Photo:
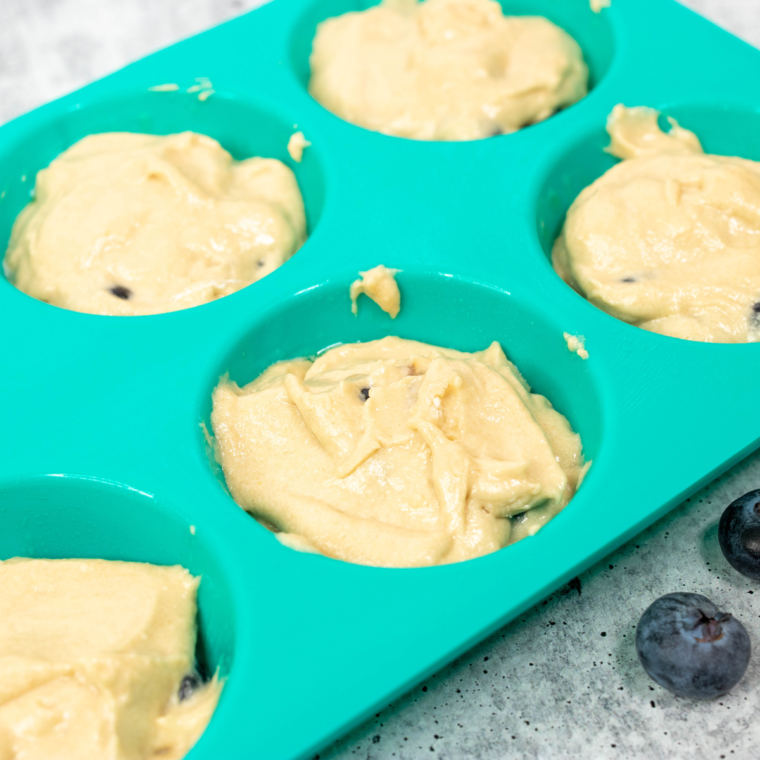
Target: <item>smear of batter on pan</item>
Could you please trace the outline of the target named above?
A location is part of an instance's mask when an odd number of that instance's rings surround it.
[[[196,93],[199,101],[203,102],[208,99],[211,95],[215,93],[212,82],[206,77],[197,77],[195,80],[196,84],[187,88],[186,92],[191,94]]]
[[[185,91],[190,94],[197,94],[198,100],[203,102],[209,98],[215,91],[211,82],[207,77],[197,77],[194,84],[188,87]],[[163,84],[157,85],[148,88],[148,91],[155,92],[175,92],[181,89],[177,83],[167,83]]]
[[[568,350],[578,355],[581,359],[586,360],[589,358],[589,354],[585,347],[585,340],[584,336],[576,336],[564,331],[563,336],[567,344]]]
[[[302,160],[304,148],[311,147],[312,143],[306,139],[302,131],[296,131],[290,138],[287,147],[288,152],[293,160],[299,164]]]
[[[369,270],[358,274],[362,276],[352,283],[350,289],[350,295],[352,303],[352,313],[357,316],[358,310],[357,299],[363,292],[394,320],[400,310],[400,292],[395,277],[399,270],[387,268],[383,265],[379,265]]]

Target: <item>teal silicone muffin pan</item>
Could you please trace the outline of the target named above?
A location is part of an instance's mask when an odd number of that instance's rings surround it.
[[[0,453],[0,556],[99,557],[184,565],[203,578],[200,589],[199,658],[207,673],[218,668],[228,679],[219,707],[190,758],[306,758],[612,550],[758,445],[760,421],[756,375],[760,346],[698,344],[647,333],[600,312],[566,286],[549,266],[550,247],[572,199],[615,161],[605,153],[605,118],[616,103],[657,107],[697,133],[708,151],[760,160],[760,54],[669,0],[612,0],[612,7],[594,15],[586,0],[503,0],[506,13],[545,15],[577,38],[590,65],[592,89],[585,99],[548,120],[517,133],[469,143],[426,143],[388,137],[353,126],[329,113],[307,95],[308,55],[317,22],[368,5],[362,0],[277,0],[272,4],[156,54],[0,128],[0,238],[5,247],[14,218],[29,200],[36,172],[86,134],[117,130],[163,134],[192,129],[215,137],[237,158],[259,155],[280,158],[294,169],[306,201],[310,238],[280,270],[234,295],[191,310],[149,317],[113,318],[65,311],[34,300],[0,277],[2,422]],[[242,385],[276,360],[315,353],[331,344],[380,338],[388,333],[470,351],[498,340],[537,392],[547,395],[578,431],[593,465],[580,491],[567,508],[535,536],[491,555],[457,565],[410,570],[362,567],[287,549],[232,501],[207,450],[201,423],[208,424],[211,391],[225,371]],[[351,314],[348,289],[357,272],[381,263],[401,270],[402,312],[395,322],[364,298],[357,318]],[[312,143],[301,164],[292,163],[285,148],[296,123]],[[567,350],[563,332],[586,336],[587,362]],[[193,85],[206,76],[215,91],[202,101]],[[150,90],[162,84],[178,84],[176,91]]]

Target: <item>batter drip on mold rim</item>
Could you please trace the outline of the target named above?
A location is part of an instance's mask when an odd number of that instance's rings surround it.
[[[372,300],[394,320],[401,309],[401,300],[400,291],[394,276],[400,271],[388,268],[383,265],[379,265],[371,269],[360,273],[360,277],[351,284],[349,292],[352,304],[352,312],[355,316],[359,313],[357,300],[362,293]]]
[[[219,460],[233,499],[274,531],[285,545],[355,563],[391,567],[415,567],[456,562],[490,553],[533,534],[567,505],[586,470],[579,437],[545,397],[533,393],[497,342],[481,352],[466,353],[390,336],[371,342],[337,346],[316,358],[278,362],[242,388],[225,376],[213,392],[212,423]]]
[[[287,146],[288,153],[295,162],[300,163],[302,162],[304,150],[312,145],[312,143],[306,139],[302,131],[296,131],[289,139]]]
[[[660,112],[646,107],[626,108],[619,104],[611,113],[607,126],[611,141],[608,152],[623,160],[582,191],[569,209],[563,229],[553,248],[553,266],[563,279],[589,301],[612,316],[652,332],[695,341],[723,343],[757,342],[760,338],[760,163],[737,157],[705,154],[697,135],[670,119],[670,129],[664,132],[659,123]]]
[[[203,304],[239,290],[271,273],[297,251],[306,238],[305,212],[298,184],[291,170],[277,159],[251,158],[237,162],[215,140],[194,132],[163,136],[129,133],[101,133],[82,138],[36,175],[35,197],[15,221],[4,263],[11,282],[22,291],[42,301],[70,310],[107,315],[132,316],[174,311]]]
[[[589,354],[585,347],[585,340],[584,336],[574,335],[565,331],[562,336],[565,340],[569,351],[578,355],[581,359],[586,360],[589,358]]]
[[[543,16],[504,16],[500,3],[490,0],[384,0],[378,6],[328,19],[318,26],[312,49],[309,90],[313,97],[329,110],[353,124],[391,135],[422,140],[473,140],[511,132],[540,121],[583,98],[587,94],[588,72],[581,49],[571,36]]]

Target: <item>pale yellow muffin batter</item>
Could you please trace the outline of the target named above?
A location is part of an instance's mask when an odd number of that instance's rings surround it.
[[[5,760],[179,760],[190,750],[209,722],[222,689],[218,679],[191,689],[196,637],[196,594],[199,581],[182,568],[97,560],[43,560],[13,559],[0,563],[0,759]]]
[[[401,299],[399,287],[395,279],[398,270],[388,268],[383,265],[379,265],[371,269],[360,273],[360,278],[354,281],[350,287],[350,296],[352,303],[352,313],[357,316],[358,312],[357,300],[362,293],[372,300],[394,320],[401,308]]]
[[[212,421],[218,456],[234,500],[278,534],[286,545],[356,563],[393,567],[412,567],[455,562],[484,555],[533,534],[565,506],[576,491],[584,469],[580,438],[545,398],[532,392],[496,342],[482,352],[465,353],[389,336],[379,341],[335,347],[313,361],[304,359],[277,363],[242,389],[225,377],[214,391]]]
[[[626,322],[656,333],[697,341],[732,343],[760,341],[760,163],[740,158],[705,154],[696,135],[671,120],[668,133],[658,127],[658,112],[652,109],[616,107],[609,118],[610,152],[622,160],[580,194],[568,212],[564,227],[553,249],[554,268],[577,291],[601,309]]]
[[[236,162],[214,139],[187,131],[166,137],[128,133],[107,133],[88,136],[68,149],[37,175],[34,199],[16,219],[4,263],[10,280],[16,287],[36,298],[67,309],[104,315],[141,315],[172,311],[199,305],[234,292],[266,276],[298,250],[306,236],[303,200],[293,173],[278,160],[257,158]]]
[[[390,135],[425,140],[471,140],[507,133],[547,118],[557,110],[576,102],[587,94],[588,70],[579,46],[567,33],[543,17],[504,17],[500,3],[490,0],[388,0],[362,12],[352,12],[321,22],[313,43],[309,92],[328,109],[351,123]]]

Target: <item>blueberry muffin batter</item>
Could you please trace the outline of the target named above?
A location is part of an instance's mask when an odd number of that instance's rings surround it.
[[[543,17],[504,17],[500,3],[488,0],[385,0],[378,6],[326,20],[319,25],[312,49],[310,92],[323,106],[349,122],[386,134],[422,140],[472,140],[510,132],[546,119],[559,109],[580,100],[587,92],[588,71],[579,46],[567,33]]]
[[[647,108],[626,108],[620,105],[613,110],[607,126],[611,141],[608,151],[622,160],[581,193],[570,208],[563,230],[554,246],[553,261],[556,271],[578,292],[607,313],[649,331],[695,341],[733,343],[760,341],[760,163],[740,158],[705,154],[697,136],[671,119],[669,132],[659,128],[657,111]]]
[[[234,292],[266,276],[296,252],[306,238],[303,201],[294,175],[284,164],[274,159],[252,158],[237,163],[214,139],[187,131],[166,137],[128,133],[108,133],[86,136],[37,174],[35,197],[15,222],[4,264],[10,280],[19,289],[40,300],[67,309],[104,315],[139,315],[173,311],[199,305]]]
[[[484,555],[533,534],[563,508],[575,492],[585,469],[579,437],[545,397],[533,393],[497,343],[478,353],[465,353],[389,336],[379,341],[335,347],[315,359],[278,362],[242,389],[225,377],[214,391],[212,421],[219,458],[232,495],[239,504],[276,532],[285,545],[357,563],[393,567],[410,567],[450,563]]]
[[[209,722],[218,700],[222,685],[216,678],[204,685],[194,672],[196,632],[196,594],[199,581],[183,568],[98,560],[43,560],[13,559],[0,563],[0,756],[5,760],[180,760],[191,749]]]

